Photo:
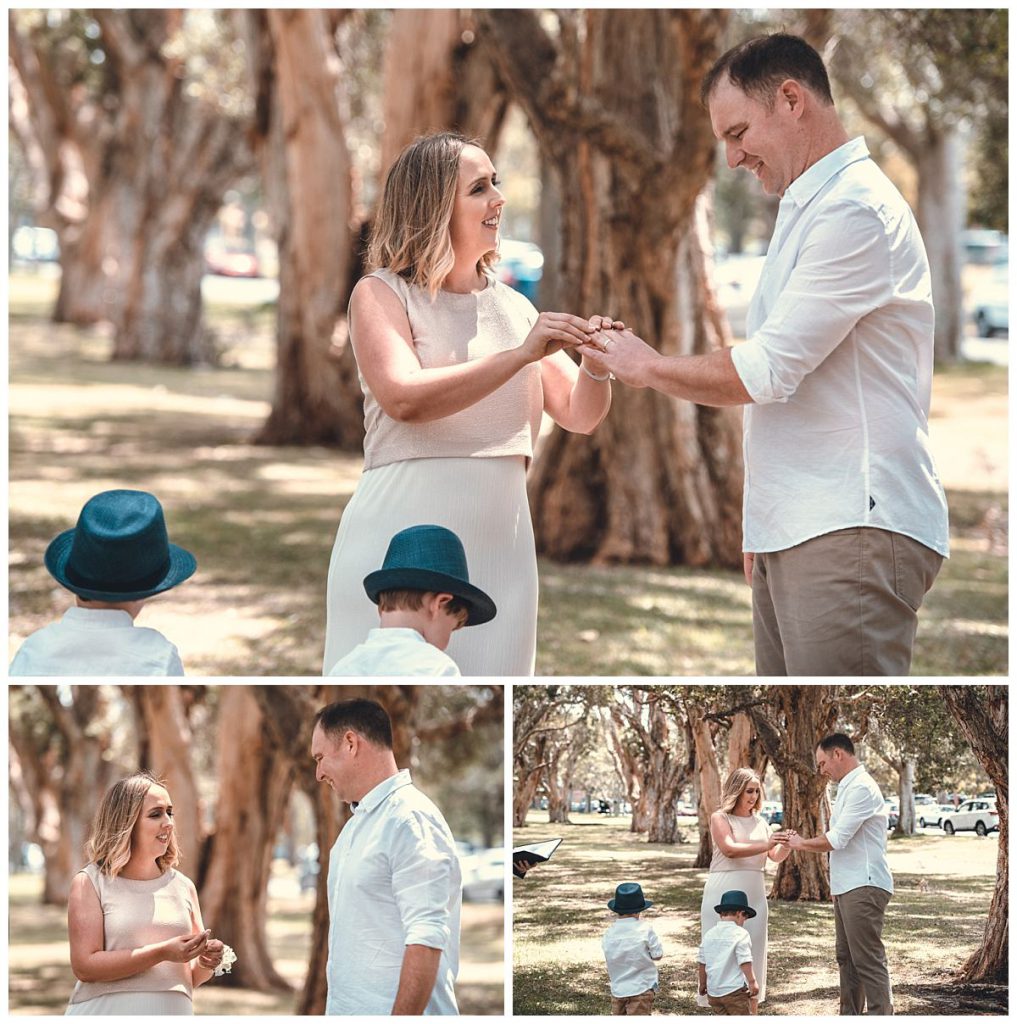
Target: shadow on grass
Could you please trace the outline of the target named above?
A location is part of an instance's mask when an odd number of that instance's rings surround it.
[[[208,308],[208,320],[225,342],[230,368],[175,369],[135,363],[109,363],[109,334],[40,320],[51,282],[11,289],[10,374],[10,631],[20,638],[58,617],[69,602],[42,567],[42,552],[55,533],[72,525],[83,501],[100,489],[122,486],[152,490],[165,501],[172,539],[196,552],[200,570],[191,582],[165,599],[197,628],[168,635],[179,646],[188,672],[206,675],[319,675],[323,642],[325,577],[338,519],[360,475],[362,456],[320,448],[266,448],[250,443],[269,410],[274,352],[270,313]],[[675,568],[565,566],[541,561],[537,672],[542,675],[751,675],[754,671],[750,595],[737,572]],[[950,491],[953,552],[922,610],[912,672],[922,675],[1007,674],[1007,557],[988,553],[984,521],[989,508],[1006,514],[1006,491]],[[950,371],[936,379],[953,392],[955,405],[1006,394],[1006,372],[987,367]]]
[[[533,822],[514,836],[517,845],[555,836],[564,840],[551,861],[537,866],[525,880],[514,882],[513,911],[514,961],[514,1013],[529,1015],[609,1014],[610,996],[599,939],[613,919],[605,904],[620,881],[639,881],[654,906],[643,917],[659,934],[664,948],[655,1012],[663,1014],[713,1014],[695,1003],[696,955],[700,938],[700,907],[708,871],[693,867],[697,846],[652,844],[628,831],[628,819],[601,819],[574,825],[542,823],[535,813]],[[980,943],[994,886],[995,846],[930,834],[893,842],[890,849],[897,865],[935,864],[935,872],[894,869],[895,891],[882,932],[890,963],[897,1013],[906,1014],[1005,1013],[1006,991],[996,986],[955,986],[947,979]],[[769,900],[767,998],[762,1011],[768,1015],[837,1015],[839,1003],[833,908],[829,902],[789,902]]]

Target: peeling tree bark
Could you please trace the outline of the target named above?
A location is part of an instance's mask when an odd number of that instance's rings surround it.
[[[698,100],[699,82],[719,52],[727,11],[601,10],[558,12],[561,34],[551,37],[536,11],[488,10],[477,14],[484,38],[514,99],[524,108],[546,163],[558,173],[561,198],[561,263],[557,295],[564,309],[579,314],[610,313],[632,326],[644,339],[668,355],[706,353],[726,343],[727,329],[710,286],[703,254],[706,212],[699,198],[713,171],[714,147],[708,119]],[[554,431],[535,460],[529,487],[539,552],[555,559],[657,564],[740,565],[741,467],[740,411],[702,408],[651,391],[617,387],[609,417],[591,437]]]
[[[959,981],[966,983],[987,981],[1005,985],[1008,981],[1008,685],[990,686],[939,686],[940,691],[979,761],[996,788],[999,829],[996,883],[981,945],[962,966]]]
[[[840,688],[836,685],[773,685],[766,688],[767,702],[749,708],[761,742],[781,779],[783,796],[783,823],[810,838],[826,832],[829,820],[829,805],[826,795],[827,780],[817,772],[815,764],[816,743],[833,729],[837,719]],[[786,900],[811,900],[828,901],[831,895],[828,865],[826,855],[799,854],[782,861],[778,867],[770,897]]]

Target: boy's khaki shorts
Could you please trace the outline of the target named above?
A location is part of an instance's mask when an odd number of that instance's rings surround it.
[[[716,1014],[727,1015],[751,1015],[754,1011],[748,987],[740,989],[722,996],[707,995],[708,1002]]]
[[[637,995],[628,997],[612,997],[612,1015],[651,1015],[654,997],[654,989]]]

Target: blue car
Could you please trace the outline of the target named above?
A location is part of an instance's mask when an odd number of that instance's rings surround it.
[[[514,288],[536,305],[544,260],[543,254],[540,248],[532,243],[502,238],[498,244],[500,258],[494,269],[498,280]]]

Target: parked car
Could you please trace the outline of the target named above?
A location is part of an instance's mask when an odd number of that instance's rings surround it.
[[[999,830],[999,823],[996,799],[976,799],[963,802],[953,813],[943,816],[942,829],[951,836],[955,831],[973,830],[982,837],[989,832]]]
[[[514,288],[536,305],[539,285],[542,274],[544,259],[541,249],[533,243],[502,238],[498,242],[498,250],[500,258],[494,269],[498,280]]]
[[[760,814],[767,822],[771,826],[775,825],[780,826],[783,821],[783,811],[781,803],[774,801],[764,801],[760,810]]]
[[[896,828],[899,821],[899,806],[896,800],[885,800],[884,805],[887,815],[887,826],[888,830],[892,830]]]
[[[468,902],[482,900],[504,900],[505,851],[501,848],[490,848],[459,857],[463,880],[463,900]]]
[[[922,828],[933,825],[938,825],[941,817],[940,806],[932,796],[927,794],[919,794],[914,797],[915,813],[918,824]]]
[[[59,260],[60,251],[57,233],[54,229],[24,225],[14,231],[11,242],[14,259],[29,262],[54,262]]]
[[[972,313],[979,337],[991,338],[998,332],[1008,332],[1009,294],[1009,283],[1008,262],[1001,262],[993,266],[984,280],[975,286],[971,298]]]

